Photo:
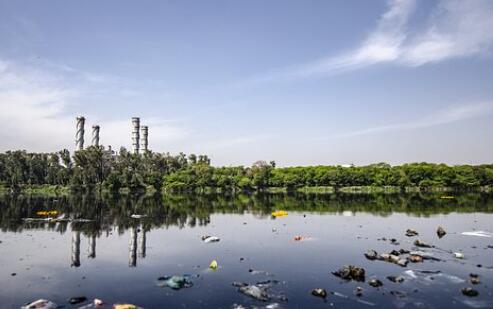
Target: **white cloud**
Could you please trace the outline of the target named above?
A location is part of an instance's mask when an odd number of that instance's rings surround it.
[[[109,86],[115,87],[111,80],[101,75],[91,74],[65,68],[57,70],[52,66],[33,67],[0,59],[0,138],[2,142],[0,146],[0,151],[15,149],[26,149],[30,151],[55,151],[64,148],[73,149],[75,137],[75,115],[69,114],[68,110],[74,102],[84,98],[92,92],[102,91]],[[88,115],[86,123],[85,145],[90,145],[91,125],[96,123],[101,125],[101,144],[111,145],[115,148],[122,146],[130,147],[131,126],[130,119],[101,119],[96,116]],[[142,119],[143,124],[149,125],[150,146],[158,147],[175,140],[184,138],[189,134],[186,129],[158,118]]]
[[[467,57],[484,53],[490,50],[493,45],[493,1],[487,0],[472,0],[468,1],[458,0],[442,0],[430,13],[426,24],[423,29],[415,31],[411,34],[409,23],[416,5],[416,0],[391,0],[388,9],[378,20],[376,27],[356,49],[348,51],[340,55],[329,57],[305,64],[293,66],[280,71],[255,77],[250,83],[290,80],[323,75],[331,75],[362,68],[381,63],[395,63],[401,65],[413,67],[454,58]]]
[[[333,138],[344,138],[360,136],[377,133],[395,131],[399,131],[417,129],[432,127],[480,117],[493,114],[493,103],[489,102],[481,103],[462,105],[455,105],[447,107],[419,120],[403,123],[380,126],[330,136]]]

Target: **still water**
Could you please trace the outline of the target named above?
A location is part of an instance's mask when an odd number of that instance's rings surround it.
[[[105,305],[99,308],[111,308],[114,303],[131,303],[144,308],[328,308],[493,308],[493,239],[489,233],[493,232],[493,195],[463,194],[451,199],[442,199],[437,195],[257,195],[221,196],[112,197],[74,196],[53,198],[0,196],[0,308],[17,308],[42,297],[66,308],[78,308],[92,302],[94,298],[103,300]],[[409,264],[405,267],[384,261],[366,259],[364,253],[371,249],[383,254],[396,250],[419,250],[438,259]],[[365,282],[346,281],[330,273],[345,265],[362,266],[366,272]],[[241,293],[234,283],[242,282],[267,288],[268,301],[261,301]],[[164,287],[158,277],[186,274],[193,285],[179,290]],[[311,295],[311,289],[322,288],[329,293],[325,299]],[[466,287],[471,287],[480,293],[475,297],[464,296],[460,290]],[[67,303],[70,297],[87,296],[87,301],[74,305]],[[220,242],[204,243],[200,237],[211,234],[220,238]],[[434,248],[418,248],[413,244],[416,239],[429,243]],[[270,215],[275,210],[287,210],[288,216],[274,218]],[[469,283],[471,273],[478,274],[481,282],[475,285]],[[462,232],[485,231],[485,236],[466,236]],[[408,228],[416,230],[420,236],[408,238],[405,234]],[[384,285],[376,288],[367,283],[372,279],[379,279]],[[436,232],[439,225],[448,232],[443,238],[438,238]],[[390,282],[386,276],[402,276],[403,282]],[[208,269],[212,259],[218,262],[217,270]],[[362,287],[362,296],[355,296],[356,287]],[[48,216],[61,219],[56,221],[41,220]],[[464,259],[454,257],[453,252],[463,253]],[[40,215],[38,211],[57,211],[50,214]],[[302,236],[302,240],[294,241],[295,236]]]

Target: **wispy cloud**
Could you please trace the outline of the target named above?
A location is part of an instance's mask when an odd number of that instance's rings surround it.
[[[74,145],[75,115],[68,112],[75,102],[87,97],[92,92],[102,91],[106,88],[116,86],[112,79],[108,79],[104,75],[90,74],[66,67],[46,66],[36,67],[0,59],[0,138],[2,142],[0,146],[0,151],[12,149],[27,149],[31,151],[53,151],[65,148],[71,149]],[[101,125],[101,139],[103,144],[115,147],[130,145],[131,125],[129,119],[107,119],[101,118],[96,115],[89,115],[86,127],[86,145],[90,144],[90,125],[97,123]],[[150,127],[150,136],[153,146],[158,147],[166,145],[171,141],[185,138],[189,134],[185,128],[160,118],[156,117],[151,119],[146,119],[144,123]],[[98,78],[87,78],[94,75]]]
[[[360,130],[353,131],[335,135],[329,136],[331,138],[346,138],[366,135],[385,132],[411,130],[432,127],[456,122],[493,114],[493,103],[488,102],[484,103],[461,105],[453,105],[438,111],[418,120],[403,123],[378,126]]]
[[[253,78],[247,83],[257,83],[292,80],[320,76],[331,75],[363,68],[376,64],[387,63],[395,63],[400,65],[413,67],[454,58],[466,57],[480,54],[490,50],[493,45],[493,5],[493,1],[485,0],[474,0],[468,1],[454,0],[441,1],[437,6],[433,8],[424,27],[411,32],[409,22],[415,10],[416,0],[390,0],[388,9],[378,20],[375,28],[357,48],[335,56],[328,57],[311,62],[292,66],[278,71],[260,75]]]

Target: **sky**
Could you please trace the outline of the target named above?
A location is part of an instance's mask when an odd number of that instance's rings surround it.
[[[131,117],[140,116],[142,125],[149,125],[149,149],[159,152],[207,154],[216,166],[249,165],[258,160],[275,161],[278,166],[390,163],[394,165],[422,161],[452,164],[473,164],[492,163],[493,151],[493,20],[493,0],[396,0],[382,1],[338,0],[331,1],[263,0],[241,1],[216,0],[204,1],[54,1],[0,0],[0,151],[18,149],[47,152],[75,148],[75,116],[86,116],[86,147],[90,144],[91,125],[101,125],[101,143],[117,149],[121,146],[131,149]]]

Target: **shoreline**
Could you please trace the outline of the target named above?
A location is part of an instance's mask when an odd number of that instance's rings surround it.
[[[270,187],[263,189],[244,190],[216,188],[211,187],[199,188],[195,188],[188,190],[170,190],[165,188],[158,190],[151,186],[139,191],[132,191],[128,188],[122,188],[115,193],[97,186],[89,189],[85,188],[81,190],[73,190],[68,186],[46,185],[24,185],[14,190],[4,186],[0,185],[0,195],[13,195],[18,194],[31,195],[64,196],[88,192],[97,192],[107,194],[114,194],[127,195],[134,194],[143,195],[170,194],[253,194],[257,193],[278,194],[290,194],[294,193],[332,195],[333,194],[389,194],[412,193],[444,193],[443,198],[454,198],[446,194],[469,193],[489,193],[493,192],[493,186],[483,186],[468,188],[459,188],[439,186],[426,188],[413,186],[402,187],[394,186],[351,186],[338,188],[330,186],[308,186],[296,188],[276,187]]]

